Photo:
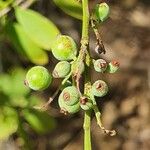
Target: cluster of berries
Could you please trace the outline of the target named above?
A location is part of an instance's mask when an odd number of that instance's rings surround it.
[[[53,56],[57,59],[61,61],[56,64],[56,65],[52,73],[52,75],[45,67],[41,66],[36,66],[31,68],[27,73],[25,82],[31,89],[36,90],[43,90],[47,88],[50,84],[51,84],[53,76],[55,78],[65,78],[69,76],[68,78],[75,73],[77,65],[77,61],[76,57],[77,53],[77,49],[76,45],[74,41],[71,37],[64,35],[59,35],[55,41],[52,50]],[[71,114],[78,112],[81,108],[84,110],[92,109],[93,104],[91,99],[89,96],[85,95],[81,96],[78,91],[76,87],[70,83],[67,79],[64,85],[63,83],[61,94],[59,96],[58,103],[60,107],[62,113],[66,114],[70,113]],[[119,66],[118,62],[114,61],[113,61],[108,64],[107,63],[104,59],[96,59],[98,60],[93,60],[93,64],[94,68],[97,72],[103,73],[106,72],[113,73],[117,71]],[[106,83],[102,80],[98,80],[91,86],[90,95],[96,96],[98,97],[102,97],[106,95],[108,91],[108,87]],[[80,67],[81,73],[84,72],[84,62]]]
[[[53,43],[52,48],[52,53],[55,58],[60,61],[56,64],[56,65],[52,73],[52,75],[45,67],[41,66],[37,66],[33,67],[28,71],[26,75],[25,84],[34,90],[43,90],[47,88],[51,83],[52,82],[52,78],[65,78],[62,82],[60,90],[61,90],[61,94],[59,95],[58,102],[61,112],[65,114],[72,114],[78,112],[81,108],[84,110],[88,110],[93,108],[93,104],[92,97],[96,96],[97,97],[102,97],[106,95],[108,91],[108,87],[106,83],[104,81],[100,80],[97,81],[91,85],[88,95],[82,95],[79,91],[76,86],[69,81],[70,76],[73,76],[79,72],[80,72],[81,75],[84,71],[84,63],[83,61],[79,61],[76,56],[78,52],[76,44],[72,38],[68,36],[64,35],[59,35]],[[112,61],[108,64],[104,59],[100,59],[94,60],[93,58],[93,66],[95,70],[96,71],[100,73],[115,73],[118,69],[120,64],[116,61]],[[98,22],[102,22],[108,18],[109,10],[109,6],[105,3],[101,3],[96,6],[95,11],[95,15],[96,19]]]

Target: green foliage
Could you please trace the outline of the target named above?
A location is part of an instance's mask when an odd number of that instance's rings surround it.
[[[0,140],[8,138],[11,134],[20,132],[20,129],[18,132],[18,126],[23,126],[25,122],[19,123],[19,116],[22,120],[24,116],[25,120],[26,119],[28,118],[30,127],[34,129],[37,133],[44,133],[48,132],[52,130],[56,127],[56,123],[54,119],[46,113],[35,110],[32,110],[33,106],[42,104],[41,98],[38,98],[37,96],[30,94],[30,89],[26,87],[23,83],[23,82],[25,78],[25,71],[19,68],[15,68],[17,69],[12,69],[9,73],[1,74],[0,75],[0,134]],[[23,116],[19,114],[21,114],[26,114]]]
[[[18,7],[18,8],[15,9],[15,12],[17,20],[22,26],[24,30],[33,41],[39,46],[44,49],[49,50],[50,50],[53,40],[55,39],[58,34],[60,34],[59,31],[55,25],[49,20],[37,12],[34,11],[29,9],[24,10]]]
[[[24,96],[28,94],[30,90],[23,85],[23,83],[25,76],[25,71],[21,69],[18,68],[17,70],[17,68],[12,70],[11,69],[10,74],[0,74],[0,91],[9,96],[10,97],[17,97]]]
[[[39,65],[43,65],[48,63],[48,56],[45,51],[42,50],[38,45],[34,43],[26,33],[21,25],[20,25],[16,23],[12,23],[14,24],[9,23],[6,28],[7,33],[10,40],[18,52],[24,55],[25,54],[30,60],[32,62]]]
[[[67,14],[71,16],[81,20],[82,18],[82,5],[78,2],[76,1],[78,0],[53,0],[55,4],[59,7]]]
[[[98,125],[106,134],[114,135],[113,131],[106,130],[102,125],[100,116],[101,114],[98,109],[94,96],[101,97],[105,96],[108,91],[108,86],[104,81],[100,80],[96,81],[92,86],[91,83],[89,72],[91,66],[92,58],[89,52],[89,26],[91,25],[96,36],[97,41],[96,46],[100,48],[103,45],[99,34],[97,25],[107,19],[109,14],[109,6],[105,3],[101,3],[96,6],[95,14],[90,14],[88,3],[88,0],[82,0],[82,5],[76,0],[53,0],[57,6],[58,6],[66,13],[78,19],[82,19],[82,10],[83,12],[83,19],[81,45],[79,53],[75,41],[70,36],[62,35],[60,33],[56,26],[49,20],[37,12],[26,8],[27,3],[23,2],[20,4],[12,4],[11,9],[13,6],[15,13],[15,21],[6,14],[0,20],[0,26],[1,24],[3,29],[5,27],[7,36],[14,46],[17,51],[24,56],[25,54],[31,62],[40,65],[44,65],[48,63],[48,54],[43,50],[51,50],[55,58],[61,61],[56,66],[53,73],[54,77],[58,73],[58,77],[64,78],[56,91],[44,106],[45,109],[52,100],[56,97],[60,90],[62,90],[61,94],[59,95],[58,102],[61,112],[65,114],[73,114],[77,112],[82,108],[85,112],[84,124],[85,138],[85,149],[91,149],[90,134],[90,122],[91,114],[90,109],[94,110]],[[25,70],[19,69],[14,69],[8,74],[1,74],[0,77],[0,140],[8,138],[12,133],[18,133],[24,139],[24,143],[28,139],[25,127],[26,123],[35,131],[40,134],[45,134],[56,128],[56,121],[46,112],[33,109],[33,106],[41,104],[41,98],[31,94],[31,92],[28,88],[24,86],[23,81],[25,78],[25,84],[34,90],[44,90],[49,86],[52,80],[52,76],[46,68],[41,66],[35,66],[30,69],[25,76]],[[97,72],[105,73],[106,72],[113,73],[117,71],[119,67],[119,62],[113,61],[107,65],[106,61],[99,59],[94,62],[94,67]],[[6,7],[11,4],[14,0],[7,0],[3,2],[0,1],[0,9]],[[85,72],[83,80],[84,93],[82,93],[80,82],[81,81],[83,72]],[[3,31],[0,40],[6,41],[3,38],[4,32]],[[92,25],[89,23],[91,18],[93,21]],[[7,21],[7,16],[11,20]]]
[[[53,130],[53,128],[54,130],[56,126],[56,122],[47,112],[43,112],[36,110],[32,109],[28,109],[23,111],[23,115],[26,120],[29,124],[37,133],[42,134],[47,133]]]
[[[3,1],[5,0],[0,0],[0,10],[4,9],[5,8],[11,4],[14,0],[7,0]]]
[[[5,106],[4,106],[0,108],[0,140],[2,140],[8,138],[9,136],[10,135],[15,132],[17,131],[18,126],[18,122],[17,111],[16,113],[15,109]]]

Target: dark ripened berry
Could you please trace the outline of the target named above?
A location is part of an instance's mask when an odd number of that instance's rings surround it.
[[[95,10],[96,19],[100,22],[104,22],[109,16],[110,11],[109,7],[107,3],[103,2],[104,3],[97,4]]]
[[[111,73],[113,73],[117,72],[118,68],[119,70],[120,63],[117,61],[114,60],[112,61],[108,64],[107,70],[106,68],[106,72]]]
[[[76,44],[72,38],[68,36],[64,35],[59,35],[53,43],[52,48],[52,52],[55,58],[59,60],[71,60],[76,58],[77,52],[77,48]]]
[[[101,80],[97,80],[92,86],[91,91],[93,95],[98,97],[102,97],[106,95],[108,91],[108,87],[106,83],[105,82]]]
[[[37,66],[33,67],[28,71],[26,75],[25,84],[31,88],[31,89],[36,90],[43,90],[47,88],[50,84],[52,81],[52,77],[51,75],[45,67],[40,66]]]
[[[69,86],[65,88],[64,89],[61,93],[59,97],[59,98],[63,100],[65,104],[70,106],[75,104],[79,102],[79,97],[80,99],[79,94],[77,88],[74,86]]]
[[[103,59],[98,59],[94,61],[94,67],[95,71],[103,73],[106,69],[107,67],[107,62]]]
[[[52,74],[54,78],[63,78],[67,76],[70,72],[71,70],[71,66],[69,62],[65,61],[61,61],[57,63],[54,69]]]

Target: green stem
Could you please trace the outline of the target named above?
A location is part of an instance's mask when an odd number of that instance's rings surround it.
[[[84,38],[88,40],[88,36],[89,24],[89,11],[88,4],[88,0],[82,0],[83,14],[83,18],[82,31],[82,39],[84,39]]]
[[[88,48],[89,40],[89,15],[88,0],[82,0],[82,4],[83,12],[82,32],[81,47],[78,59],[79,59],[80,63],[82,60],[83,62],[85,58],[86,60],[86,64],[85,77],[85,81],[84,94],[89,94],[87,89],[88,89],[87,85],[88,85],[87,83],[89,82],[90,76],[89,72],[88,72],[90,65],[89,57],[86,56],[89,56]],[[91,147],[91,135],[90,131],[91,117],[91,111],[86,111],[84,117],[84,122],[83,126],[84,130],[84,150],[89,150],[93,149]]]
[[[91,150],[91,135],[90,130],[91,116],[91,112],[90,111],[86,111],[84,117],[84,123],[83,127],[84,129],[84,150]]]
[[[116,135],[116,131],[114,130],[109,130],[105,129],[105,128],[102,123],[101,118],[101,113],[98,108],[97,105],[94,105],[93,109],[94,109],[95,114],[98,126],[100,127],[100,130],[101,128],[104,132],[105,133],[111,136],[112,136]]]
[[[24,131],[23,122],[21,116],[18,115],[18,135],[23,139],[24,143],[24,148],[27,150],[32,150],[32,147],[28,136],[25,130]]]

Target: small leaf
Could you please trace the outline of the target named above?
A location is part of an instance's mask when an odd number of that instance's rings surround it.
[[[78,0],[53,0],[55,4],[59,7],[67,14],[78,19],[82,20],[82,5],[78,2],[76,1]]]
[[[23,54],[25,53],[30,60],[32,62],[39,65],[43,65],[48,63],[48,55],[38,46],[34,43],[26,33],[22,27],[22,26],[16,23],[12,24],[8,24],[6,28],[7,32],[9,37],[12,42],[12,43],[19,53]]]
[[[0,140],[2,140],[6,139],[17,130],[18,126],[18,117],[16,111],[12,108],[8,107],[4,107],[0,109]]]
[[[0,91],[2,91],[2,92],[10,97],[21,97],[27,95],[29,92],[30,91],[29,88],[25,87],[25,84],[24,86],[23,82],[25,78],[25,71],[24,71],[21,69],[14,69],[12,70],[14,71],[9,74],[1,74],[0,77]]]
[[[5,0],[0,0],[0,10],[4,9],[5,8],[10,5],[13,1],[14,0],[7,0],[3,1]]]
[[[29,110],[24,110],[23,113],[24,117],[30,125],[37,133],[42,134],[47,133],[53,130],[56,126],[56,121],[53,119],[55,118],[53,118],[45,112],[41,112],[36,110],[27,109]]]
[[[18,8],[15,9],[15,12],[17,20],[22,26],[24,30],[34,42],[42,48],[45,49],[50,50],[53,40],[55,39],[58,34],[60,34],[59,31],[55,25],[49,20],[40,14],[32,10],[28,9],[24,10],[18,7]]]

